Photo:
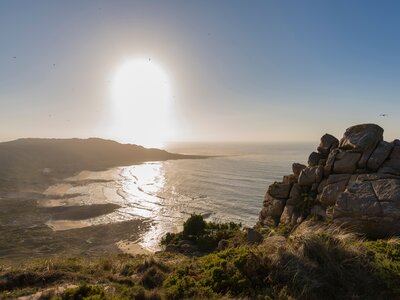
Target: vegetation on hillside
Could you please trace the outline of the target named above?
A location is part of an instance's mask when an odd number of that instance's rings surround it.
[[[220,224],[221,223],[205,222],[202,216],[194,214],[183,223],[183,231],[178,233],[167,233],[161,241],[161,245],[166,246],[175,250],[178,252],[189,254],[199,255],[211,252],[217,249],[219,242],[223,241],[227,245],[229,240],[233,241],[233,237],[239,237],[241,225],[233,222]]]
[[[121,255],[92,260],[81,258],[61,258],[30,261],[20,265],[2,265],[0,271],[0,299],[13,299],[19,296],[37,294],[38,299],[180,299],[189,298],[206,299],[228,298],[259,299],[348,299],[356,298],[365,299],[400,299],[400,240],[394,238],[383,240],[365,240],[359,237],[318,221],[307,221],[296,228],[274,229],[262,229],[263,241],[259,243],[247,243],[245,232],[238,225],[206,223],[198,216],[192,216],[185,224],[183,232],[169,235],[162,241],[166,246],[170,243],[178,244],[190,237],[196,246],[202,245],[204,238],[210,237],[213,246],[221,235],[227,246],[222,250],[211,247],[196,256],[164,251],[149,257]]]

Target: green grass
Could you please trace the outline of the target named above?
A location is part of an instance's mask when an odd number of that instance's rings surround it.
[[[266,268],[260,263],[260,257],[255,248],[245,247],[231,248],[196,259],[177,269],[165,280],[164,285],[170,298],[174,299],[191,298],[195,296],[199,297],[206,295],[209,297],[216,297],[222,294],[255,296],[258,292],[263,290],[263,279],[266,275]]]
[[[389,239],[387,240],[381,240],[364,242],[366,249],[370,251],[368,252],[373,258],[372,265],[374,269],[374,274],[385,284],[388,289],[393,290],[400,295],[400,239]]]

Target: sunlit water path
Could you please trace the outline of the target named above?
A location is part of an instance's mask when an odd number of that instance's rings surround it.
[[[154,251],[159,249],[159,241],[166,232],[180,230],[185,219],[192,213],[201,213],[206,219],[218,222],[232,221],[241,223],[246,226],[252,226],[258,221],[258,214],[262,206],[263,198],[268,185],[290,172],[292,161],[303,162],[306,156],[312,149],[312,145],[287,145],[285,146],[254,146],[228,152],[228,148],[218,150],[218,154],[225,153],[230,155],[198,160],[180,160],[161,162],[151,162],[138,165],[117,168],[102,172],[84,172],[66,181],[64,185],[52,186],[48,191],[48,195],[64,194],[74,194],[78,195],[64,200],[49,200],[42,205],[86,205],[108,203],[116,204],[121,207],[109,214],[82,221],[50,221],[48,225],[58,230],[125,221],[135,219],[142,219],[150,224],[150,229],[137,242],[146,248]],[[205,153],[211,149],[205,151],[198,148],[186,152]]]

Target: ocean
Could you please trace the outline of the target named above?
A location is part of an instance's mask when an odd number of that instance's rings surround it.
[[[266,190],[270,184],[291,173],[292,162],[304,163],[316,145],[306,144],[174,144],[167,147],[168,151],[179,153],[192,154],[213,155],[206,159],[187,159],[145,163],[138,165],[120,167],[104,172],[85,172],[80,176],[71,179],[71,181],[82,180],[82,185],[50,187],[48,194],[61,189],[64,194],[78,194],[82,196],[68,198],[63,205],[86,205],[102,203],[118,204],[120,208],[109,214],[79,222],[78,227],[119,222],[135,219],[142,219],[150,224],[150,230],[146,231],[136,242],[148,249],[154,251],[159,250],[159,241],[166,232],[176,232],[181,230],[183,222],[193,213],[202,214],[206,220],[218,222],[239,222],[246,226],[252,226],[256,224]],[[48,224],[53,227],[64,226],[65,222],[61,224]],[[75,223],[67,223],[73,228]]]

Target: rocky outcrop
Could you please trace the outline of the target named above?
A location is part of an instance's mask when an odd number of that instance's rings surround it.
[[[351,228],[359,232],[375,237],[380,237],[400,233],[400,141],[387,142],[383,140],[383,129],[376,124],[363,124],[349,127],[340,141],[333,136],[328,134],[323,135],[316,152],[312,152],[308,159],[308,166],[296,163],[292,166],[293,173],[284,177],[282,182],[276,182],[269,187],[265,196],[264,205],[260,215],[260,225],[265,226],[277,225],[281,223],[295,225],[300,223],[311,215],[316,215],[323,219]]]

